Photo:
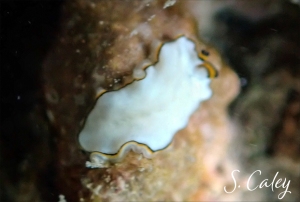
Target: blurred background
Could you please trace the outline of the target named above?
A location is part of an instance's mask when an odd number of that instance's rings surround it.
[[[251,173],[259,168],[262,172],[258,183],[265,179],[273,179],[277,171],[280,177],[291,179],[290,190],[293,194],[287,194],[282,201],[300,201],[300,195],[300,75],[300,1],[295,0],[291,1],[262,0],[244,1],[226,0],[228,1],[191,1],[191,8],[199,23],[199,31],[206,41],[214,45],[221,53],[225,62],[229,64],[239,76],[241,85],[241,92],[228,109],[237,131],[231,145],[232,149],[231,158],[236,158],[237,162],[243,167],[243,171]],[[250,192],[243,193],[243,200],[250,201],[279,201],[276,192],[269,189],[261,189],[260,191]],[[198,12],[202,8],[203,12]]]
[[[187,5],[199,24],[199,32],[204,41],[216,47],[221,53],[225,62],[233,68],[240,78],[241,92],[228,109],[236,131],[229,156],[239,163],[245,173],[250,173],[258,169],[262,170],[261,179],[272,179],[278,171],[280,177],[291,179],[290,190],[293,194],[287,194],[282,201],[300,201],[300,0],[210,0],[197,1],[187,1]],[[0,5],[1,13],[1,45],[1,81],[0,166],[0,201],[34,201],[36,195],[51,201],[57,200],[58,194],[55,190],[51,154],[51,149],[55,142],[48,136],[51,132],[44,110],[44,104],[42,90],[42,80],[40,74],[44,59],[59,30],[60,9],[63,1],[15,1],[3,0]],[[256,196],[251,192],[242,193],[244,199],[250,201],[279,201],[278,196],[280,190],[262,189],[255,192]],[[41,148],[48,152],[49,159],[42,161],[35,161],[42,158],[38,152]]]

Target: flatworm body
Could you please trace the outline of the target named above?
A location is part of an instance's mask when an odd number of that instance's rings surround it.
[[[131,149],[138,153],[143,153],[145,157],[151,157],[151,152],[163,149],[169,145],[177,131],[185,127],[191,114],[196,110],[201,102],[207,99],[211,96],[212,92],[209,86],[210,82],[210,78],[216,76],[216,70],[207,62],[200,58],[196,51],[195,44],[186,37],[182,36],[174,41],[166,43],[160,49],[157,63],[146,68],[146,75],[144,79],[134,82],[116,91],[107,92],[99,97],[94,107],[89,114],[79,135],[79,142],[83,149],[90,152],[95,152],[103,160],[110,160],[117,161],[123,158],[126,153]]]

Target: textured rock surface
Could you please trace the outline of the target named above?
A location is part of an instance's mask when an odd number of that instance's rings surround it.
[[[74,201],[80,199],[97,201],[106,200],[119,201],[146,200],[201,200],[203,195],[198,193],[203,185],[201,178],[216,174],[215,167],[226,153],[226,147],[230,137],[230,129],[226,114],[226,107],[238,92],[238,81],[236,76],[228,67],[224,66],[217,52],[203,43],[198,38],[194,21],[179,3],[164,9],[161,1],[78,1],[67,3],[64,8],[63,22],[61,27],[62,32],[52,50],[45,63],[45,93],[47,104],[47,115],[57,131],[57,156],[58,188],[61,194],[65,195],[66,199]],[[98,93],[102,90],[116,90],[129,83],[133,80],[133,69],[147,59],[153,63],[157,61],[158,50],[163,43],[175,39],[181,34],[195,41],[197,51],[206,50],[210,53],[208,60],[219,70],[219,77],[212,81],[213,98],[205,104],[192,116],[187,128],[179,132],[170,146],[165,150],[158,152],[150,160],[132,152],[121,162],[102,169],[91,169],[85,168],[85,163],[88,159],[88,154],[81,151],[78,143],[77,136],[85,117],[95,102]],[[210,155],[219,157],[206,166],[203,159],[211,159]],[[213,148],[212,152],[206,153],[208,148]]]

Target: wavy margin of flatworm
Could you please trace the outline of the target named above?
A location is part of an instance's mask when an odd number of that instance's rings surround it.
[[[86,151],[92,153],[89,155],[92,162],[93,158],[97,158],[101,157],[101,160],[106,161],[113,162],[117,162],[121,161],[130,150],[132,150],[137,153],[142,153],[145,158],[151,158],[152,154],[159,151],[164,150],[172,143],[173,138],[170,143],[163,148],[158,150],[154,151],[149,147],[145,144],[134,141],[125,142],[120,148],[117,153],[113,154],[108,154],[97,151]],[[198,53],[198,58],[204,62],[197,67],[203,67],[207,69],[209,78],[214,78],[218,76],[218,72],[214,66],[208,61],[207,62],[208,55],[204,55],[203,53]],[[133,80],[117,90],[111,90],[109,91],[104,89],[99,92],[96,96],[95,103],[88,112],[80,129],[77,136],[77,140],[79,137],[79,135],[82,130],[84,126],[88,116],[95,106],[99,98],[104,94],[108,92],[117,91],[129,85],[135,81],[143,80],[147,75],[145,71],[145,77],[140,79],[133,78]],[[150,66],[153,66],[159,62],[158,60],[159,56],[162,46],[166,44],[166,43],[170,43],[175,41],[181,37],[185,37],[194,43],[196,52],[198,52],[196,48],[197,44],[195,41],[187,37],[183,34],[176,37],[172,40],[165,42],[161,42],[156,51],[156,61],[151,64],[145,66],[140,69],[144,71]],[[83,149],[78,141],[79,147],[85,151],[87,150]]]

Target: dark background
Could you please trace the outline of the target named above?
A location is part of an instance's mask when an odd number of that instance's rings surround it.
[[[59,29],[58,25],[62,0],[17,1],[11,0],[2,0],[0,5],[1,13],[0,45],[1,49],[1,85],[0,96],[1,100],[0,139],[0,200],[5,202],[13,200],[10,196],[17,193],[19,188],[18,182],[24,177],[24,167],[27,164],[36,163],[30,153],[34,144],[39,144],[45,133],[42,133],[41,125],[37,123],[32,122],[32,112],[36,106],[43,106],[41,69],[43,60],[53,41]],[[43,176],[39,176],[46,181],[51,181],[51,177]],[[41,119],[45,118],[42,113]]]

